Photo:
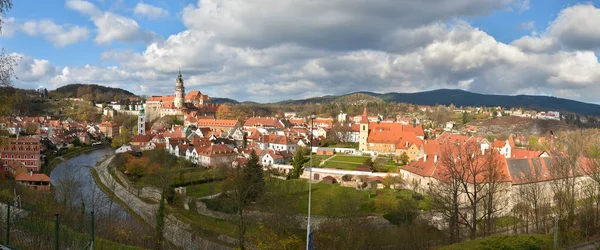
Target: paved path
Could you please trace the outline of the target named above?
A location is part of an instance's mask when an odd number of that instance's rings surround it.
[[[324,160],[319,163],[319,166],[323,166],[325,163],[326,162],[331,159],[335,157],[335,155],[331,155],[331,156]]]
[[[156,224],[156,212],[158,209],[158,205],[152,204],[147,204],[133,194],[129,192],[122,186],[112,178],[107,168],[114,156],[111,157],[95,168],[96,169],[102,183],[107,187],[113,191],[115,195],[123,201],[145,221],[154,228]],[[170,242],[179,248],[188,249],[203,249],[228,250],[232,248],[208,241],[195,236],[190,231],[190,227],[173,216],[169,214],[165,219],[164,237]]]

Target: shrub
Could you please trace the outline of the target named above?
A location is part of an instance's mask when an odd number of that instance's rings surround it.
[[[204,203],[205,203],[208,209],[215,211],[227,213],[236,213],[238,210],[236,203],[230,198],[224,195],[220,195],[219,197],[212,199],[206,199],[200,200]]]

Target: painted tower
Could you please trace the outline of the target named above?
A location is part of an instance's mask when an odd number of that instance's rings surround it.
[[[143,104],[139,105],[141,106],[138,115],[138,135],[145,135],[145,125],[146,121],[145,118],[145,114],[144,105]]]
[[[368,144],[367,146],[368,141],[369,129],[369,124],[367,112],[367,108],[365,106],[363,113],[360,123],[359,144],[359,149],[360,151],[364,151],[368,150]]]
[[[175,93],[174,104],[175,108],[179,108],[183,107],[184,101],[185,92],[184,85],[182,77],[180,70],[177,78],[176,81]]]

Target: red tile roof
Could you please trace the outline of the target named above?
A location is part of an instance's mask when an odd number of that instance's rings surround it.
[[[14,178],[17,181],[36,181],[49,182],[52,180],[47,175],[43,174],[35,173],[30,175],[30,173],[23,173]]]
[[[235,127],[238,122],[237,120],[226,120],[208,119],[199,119],[197,122],[197,126],[202,127]]]
[[[263,118],[251,117],[253,118],[249,118],[244,124],[244,127],[269,127],[284,128],[280,121],[279,120],[270,118]]]

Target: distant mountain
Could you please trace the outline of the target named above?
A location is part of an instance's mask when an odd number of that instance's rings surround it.
[[[133,97],[137,97],[134,93],[120,88],[115,88],[109,87],[93,84],[82,84],[78,83],[76,84],[71,84],[60,87],[55,90],[49,92],[51,97],[56,98],[82,98],[86,100],[93,100],[98,102],[102,102],[127,99]]]
[[[600,105],[593,104],[560,98],[544,96],[520,95],[513,96],[505,95],[501,95],[479,94],[461,90],[445,89],[414,93],[386,93],[382,94],[370,92],[357,92],[346,95],[317,97],[300,100],[290,100],[279,102],[279,104],[288,104],[325,103],[337,102],[341,101],[345,103],[358,96],[365,95],[377,98],[371,101],[381,100],[391,102],[406,103],[432,106],[437,104],[444,105],[454,104],[456,106],[499,106],[507,108],[516,107],[520,107],[538,110],[542,110],[565,111],[579,114],[600,116]],[[368,98],[363,98],[365,102],[369,100]]]
[[[237,101],[229,98],[223,98],[213,97],[215,98],[211,98],[211,103],[216,104],[239,104],[241,103]]]

